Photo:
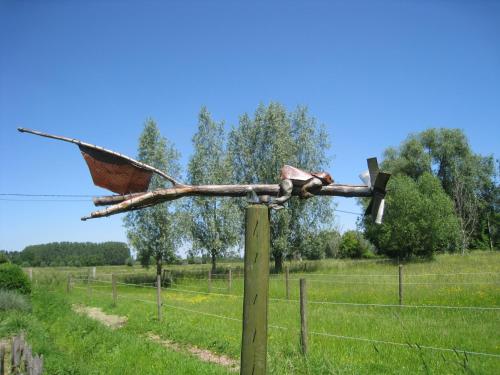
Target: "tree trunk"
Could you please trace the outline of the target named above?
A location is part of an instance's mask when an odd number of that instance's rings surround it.
[[[161,255],[156,257],[156,263],[157,275],[160,275],[161,278],[162,266],[162,259]]]
[[[274,254],[275,266],[275,272],[280,273],[282,272],[283,266],[283,255],[280,251],[280,253]]]
[[[214,274],[216,273],[216,253],[217,252],[213,251],[211,253],[211,262],[212,268],[211,266],[212,274]]]

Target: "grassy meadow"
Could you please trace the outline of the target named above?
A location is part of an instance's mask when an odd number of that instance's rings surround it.
[[[269,287],[268,371],[272,374],[491,374],[500,373],[500,309],[466,309],[456,307],[500,307],[500,252],[475,252],[468,255],[439,255],[435,261],[405,264],[403,270],[403,300],[405,305],[422,307],[398,307],[398,265],[385,261],[326,260],[308,263],[306,273],[303,264],[291,264],[290,281],[290,300],[286,299],[285,284],[283,274],[271,275]],[[238,271],[233,272],[232,290],[228,290],[227,273],[213,274],[210,294],[206,276],[208,265],[169,267],[175,274],[171,287],[162,290],[163,320],[158,323],[156,315],[155,291],[153,287],[118,284],[118,304],[113,307],[111,293],[111,273],[115,273],[121,283],[128,273],[145,273],[140,267],[98,267],[90,294],[84,277],[77,275],[87,275],[87,269],[51,268],[34,269],[35,288],[32,313],[0,316],[0,337],[20,329],[26,329],[35,351],[45,354],[47,367],[54,373],[89,374],[228,373],[228,369],[219,365],[205,363],[186,353],[173,352],[147,340],[150,333],[186,346],[197,346],[238,360],[240,354],[243,281]],[[71,303],[100,307],[107,313],[128,317],[128,323],[122,328],[113,331],[88,318],[72,312]],[[308,289],[309,352],[306,357],[301,354],[299,340],[300,320],[298,299],[300,278],[306,278]],[[71,293],[66,293],[67,273],[76,275]],[[231,263],[233,269],[241,269],[241,264]]]

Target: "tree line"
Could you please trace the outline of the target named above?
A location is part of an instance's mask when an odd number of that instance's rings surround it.
[[[326,257],[362,257],[380,255],[404,258],[432,256],[436,251],[464,251],[471,248],[498,248],[500,224],[498,166],[492,156],[483,156],[473,152],[463,131],[456,129],[430,129],[410,136],[398,147],[388,147],[384,153],[382,168],[392,173],[386,203],[385,219],[383,225],[374,225],[371,221],[361,218],[358,223],[358,230],[340,234],[333,225],[334,205],[329,198],[316,197],[307,201],[292,199],[285,210],[271,211],[272,256],[277,271],[281,270],[283,260],[292,257],[314,259]],[[213,120],[207,108],[203,107],[199,113],[197,131],[192,139],[193,149],[185,175],[185,181],[190,184],[257,183],[279,183],[279,170],[285,163],[306,170],[329,170],[330,136],[304,106],[288,112],[280,103],[260,104],[254,114],[242,113],[237,124],[227,130],[224,123]],[[172,261],[181,243],[186,242],[188,249],[188,259],[210,259],[214,271],[217,259],[242,247],[245,199],[204,197],[194,197],[128,213],[124,219],[130,243],[137,251],[142,264],[148,265],[153,258],[160,273],[162,263]],[[181,177],[180,155],[173,144],[162,136],[154,120],[147,120],[139,141],[138,160],[165,171],[175,178]],[[166,187],[169,183],[154,177],[150,188]],[[360,207],[366,207],[367,201],[360,200]]]
[[[102,243],[80,242],[52,242],[54,243],[41,244],[28,246],[19,252],[1,252],[0,258],[24,266],[42,267],[47,266],[77,266],[123,265],[130,256],[130,250],[127,244],[122,242],[106,242]]]

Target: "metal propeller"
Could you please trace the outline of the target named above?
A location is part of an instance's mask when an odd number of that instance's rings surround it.
[[[391,174],[379,170],[377,159],[375,157],[367,159],[368,169],[359,176],[364,183],[372,189],[372,198],[365,212],[365,215],[371,214],[372,218],[376,224],[381,224],[384,212],[385,204],[386,187]]]

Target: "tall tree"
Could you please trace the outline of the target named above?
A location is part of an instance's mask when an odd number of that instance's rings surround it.
[[[173,261],[176,249],[182,240],[183,234],[178,223],[178,217],[175,203],[165,203],[127,213],[123,221],[127,230],[127,236],[131,245],[138,251],[138,257],[143,265],[149,266],[151,256],[155,259],[157,274],[161,275],[162,263]],[[169,175],[175,178],[179,176],[180,172],[179,160],[180,154],[168,140],[162,136],[154,120],[148,119],[139,139],[138,154],[138,160],[166,172]],[[150,190],[166,187],[170,183],[158,176],[154,175],[150,184]]]
[[[462,252],[466,249],[474,238],[478,239],[485,230],[481,227],[486,225],[488,216],[493,209],[492,191],[494,191],[494,179],[495,175],[493,157],[476,154],[472,151],[466,136],[461,129],[432,129],[411,135],[397,148],[386,149],[383,167],[396,175],[406,175],[416,180],[426,172],[431,173],[438,177],[445,191],[452,199],[455,205],[455,210],[460,222]]]
[[[324,170],[328,165],[326,154],[329,147],[328,138],[324,128],[318,125],[315,119],[308,114],[307,108],[299,107],[291,113],[287,113],[286,109],[279,103],[271,103],[267,106],[259,105],[252,119],[247,113],[241,116],[237,127],[232,129],[229,139],[229,153],[233,166],[233,181],[237,183],[279,183],[280,170],[283,165],[288,164],[306,170]],[[289,202],[286,210],[273,211],[271,217],[271,238],[272,254],[275,261],[275,269],[280,272],[284,257],[299,249],[307,236],[321,227],[333,218],[332,204],[330,200],[317,197],[306,202],[294,198]]]
[[[216,259],[238,243],[240,221],[238,209],[231,198],[197,197],[191,199],[188,204],[190,216],[190,229],[193,248],[198,251],[205,251],[211,257],[212,271],[216,271]],[[231,163],[227,157],[225,135],[223,122],[218,123],[213,121],[207,109],[203,107],[199,113],[198,122],[198,129],[193,138],[194,153],[189,161],[188,170],[188,179],[190,184],[224,184],[230,182],[232,172]]]

